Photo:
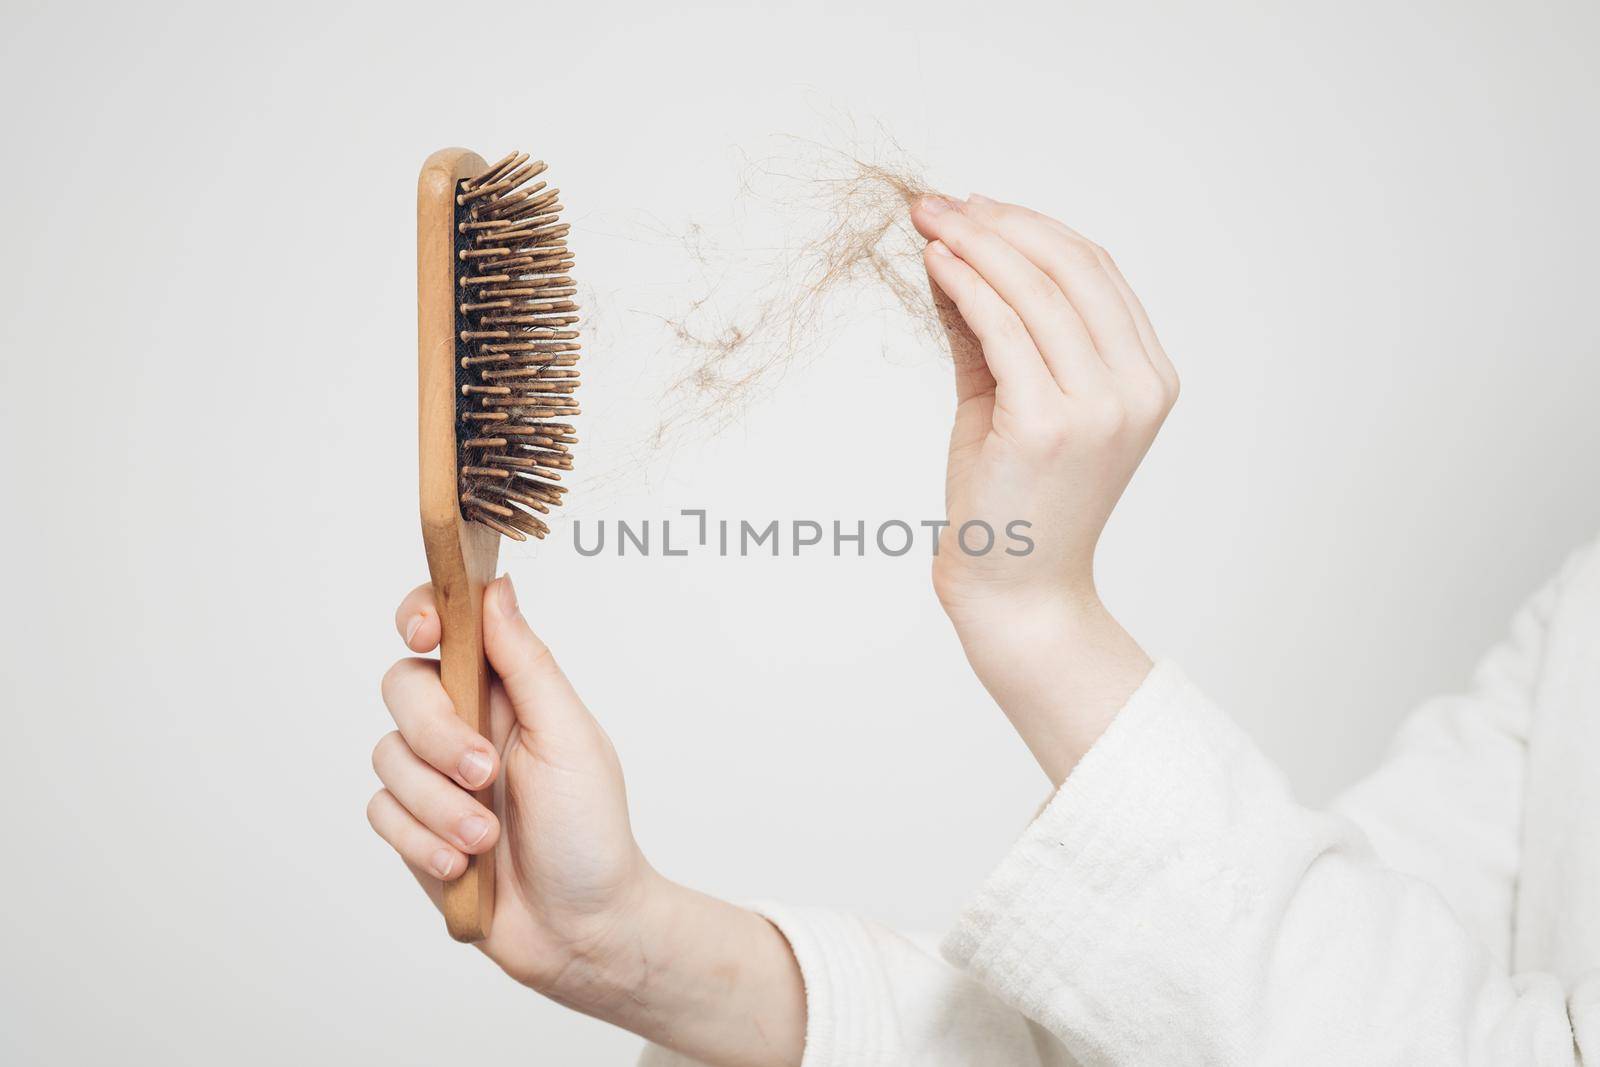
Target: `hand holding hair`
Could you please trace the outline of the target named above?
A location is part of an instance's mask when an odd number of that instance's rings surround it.
[[[923,260],[935,289],[948,303],[958,401],[947,467],[947,520],[933,572],[934,586],[980,679],[1002,707],[1052,781],[1059,785],[1148,672],[1151,661],[1102,606],[1094,584],[1093,559],[1100,533],[1178,395],[1178,378],[1136,297],[1106,252],[1064,225],[1030,210],[974,195],[962,204],[936,195],[920,198],[911,211],[916,230],[929,240]],[[1002,531],[1024,521],[1032,552],[970,554],[960,548],[961,529],[972,522]]]

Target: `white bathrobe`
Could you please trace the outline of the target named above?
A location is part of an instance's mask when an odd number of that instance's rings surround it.
[[[1578,554],[1515,618],[1508,638],[1485,657],[1468,692],[1428,702],[1401,729],[1386,762],[1326,812],[1303,808],[1249,739],[1169,662],[1160,662],[972,901],[936,955],[891,931],[846,914],[777,905],[760,909],[789,937],[804,975],[809,1012],[804,1067],[992,1065],[1547,1065],[1600,1064],[1600,545]],[[658,1067],[688,1062],[652,1047],[641,1062]]]

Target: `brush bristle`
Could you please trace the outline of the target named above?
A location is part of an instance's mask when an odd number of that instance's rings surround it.
[[[456,375],[458,462],[462,515],[517,540],[545,537],[550,527],[538,517],[559,504],[567,489],[558,483],[572,465],[570,449],[578,440],[568,418],[577,415],[578,307],[570,271],[574,261],[565,240],[570,227],[560,221],[559,191],[540,179],[547,164],[513,152],[477,178],[462,181],[457,188],[455,215],[458,360]]]

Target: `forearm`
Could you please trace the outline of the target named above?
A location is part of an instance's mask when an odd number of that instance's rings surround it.
[[[800,1063],[804,1048],[806,1013],[804,988],[799,967],[783,935],[769,921],[750,911],[657,877],[643,898],[632,923],[599,958],[578,957],[548,993],[555,1000],[714,1067],[791,1067]]]
[[[1151,659],[1092,594],[1077,597],[1047,596],[977,607],[951,607],[951,616],[974,670],[1052,782],[1059,787],[1151,670]]]
[[[974,669],[1054,783],[1061,783],[1149,672],[1152,662],[1100,605],[1093,588],[1093,560],[1100,533],[1178,396],[1178,377],[1138,300],[1109,255],[1073,229],[1031,210],[973,194],[965,203],[924,196],[913,208],[913,223],[929,241],[924,258],[932,284],[950,301],[982,348],[983,361],[956,361],[957,401],[946,476],[947,526],[933,570],[934,586],[953,620]],[[1010,532],[1021,522],[1024,548],[972,553],[960,533],[976,524]]]

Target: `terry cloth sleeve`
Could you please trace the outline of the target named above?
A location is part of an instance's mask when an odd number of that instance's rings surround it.
[[[806,1045],[801,1067],[969,1067],[980,1063],[1015,1067],[1071,1067],[1071,1062],[1058,1042],[928,949],[905,936],[852,914],[764,903],[754,908],[779,927],[793,948],[804,979],[807,1010]],[[639,1067],[692,1067],[696,1062],[654,1045],[646,1047]]]
[[[1600,1063],[1600,980],[1566,989],[1550,975],[1509,976],[1434,887],[1384,865],[1351,821],[1297,805],[1279,774],[1241,731],[1171,664],[1160,663],[993,874],[947,939],[943,951],[1002,1000],[1052,1032],[1082,1064],[1415,1064],[1574,1065],[1584,1049]]]

